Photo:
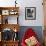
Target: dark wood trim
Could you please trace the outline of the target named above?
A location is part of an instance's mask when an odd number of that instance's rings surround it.
[[[9,9],[7,10],[12,9],[19,9],[19,7],[0,7],[0,10],[6,10]]]
[[[12,29],[14,31],[15,28],[17,31],[18,32],[20,28],[18,24],[14,25],[16,24],[0,24],[1,29],[0,27],[1,31],[1,33],[3,29],[8,28]]]

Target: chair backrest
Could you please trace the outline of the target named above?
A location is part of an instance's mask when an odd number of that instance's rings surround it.
[[[22,39],[21,45],[24,46],[28,45],[25,43],[25,40],[31,38],[32,36],[35,37],[38,42],[37,42],[36,46],[41,46],[41,43],[40,45],[38,38],[37,40],[37,35],[32,28],[28,28],[25,33],[23,38]]]
[[[28,28],[25,33],[23,38],[24,40],[30,37],[35,36],[36,38],[37,35],[32,28]]]

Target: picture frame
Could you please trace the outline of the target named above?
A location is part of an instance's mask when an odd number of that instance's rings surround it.
[[[18,12],[15,10],[10,10],[9,13],[11,15],[17,15]]]
[[[2,15],[9,15],[9,10],[2,10]]]
[[[36,20],[36,7],[25,7],[25,20]]]

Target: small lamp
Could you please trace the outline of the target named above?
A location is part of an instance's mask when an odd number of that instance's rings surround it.
[[[16,28],[15,30],[14,28],[14,32],[17,32]]]
[[[16,1],[18,0],[15,0],[15,8],[17,3]]]

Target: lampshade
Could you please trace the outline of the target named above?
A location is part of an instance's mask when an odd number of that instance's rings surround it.
[[[15,27],[14,32],[17,32],[17,29]]]
[[[18,0],[15,0],[15,8],[17,3],[16,1]]]

